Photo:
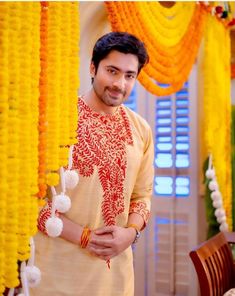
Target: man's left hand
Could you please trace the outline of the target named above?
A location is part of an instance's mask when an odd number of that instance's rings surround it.
[[[91,238],[91,239],[87,248],[88,250],[89,251],[100,258],[104,260],[108,260],[116,256],[122,252],[132,244],[135,238],[136,234],[136,232],[134,228],[125,228],[117,226],[107,226],[96,230],[95,233],[97,235],[96,238]],[[112,234],[112,238],[108,239],[103,237],[104,234],[109,234],[107,233]]]

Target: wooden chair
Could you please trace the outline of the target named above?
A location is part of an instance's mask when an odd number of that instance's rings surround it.
[[[221,232],[201,244],[189,253],[190,257],[193,262],[198,277],[201,294],[201,296],[221,296],[227,291],[235,286],[235,271],[233,258],[230,243],[235,243],[235,233],[225,233]]]

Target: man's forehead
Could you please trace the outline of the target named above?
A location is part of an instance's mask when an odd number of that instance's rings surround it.
[[[123,53],[116,51],[111,51],[101,62],[103,61],[103,65],[107,67],[112,67],[123,72],[133,72],[137,73],[138,69],[138,59],[136,55],[128,53]]]

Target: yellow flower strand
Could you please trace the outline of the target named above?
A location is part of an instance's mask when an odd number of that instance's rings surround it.
[[[8,90],[7,86],[9,85],[8,60],[8,49],[9,45],[8,41],[9,27],[9,6],[4,3],[0,3],[0,53],[0,92],[1,96],[0,105],[0,111],[1,115],[0,120],[0,131],[1,135],[0,140],[0,176],[1,180],[0,185],[1,196],[0,203],[1,212],[0,219],[0,279],[0,294],[4,293],[5,287],[5,249],[6,245],[5,238],[6,235],[5,230],[5,226],[7,221],[6,216],[6,210],[8,198],[8,184],[7,175],[8,171],[7,166],[7,160],[8,138],[8,114],[9,110],[8,97]]]
[[[60,35],[61,41],[60,39],[61,47],[61,67],[62,69],[60,77],[60,112],[61,116],[60,125],[60,136],[59,165],[62,166],[66,166],[68,162],[68,148],[66,147],[69,143],[69,99],[70,101],[69,94],[69,76],[70,66],[69,61],[70,47],[70,43],[68,42],[70,35],[71,26],[70,3],[61,3],[61,20]]]
[[[21,79],[19,85],[19,93],[21,98],[21,102],[19,106],[19,128],[20,132],[19,145],[19,156],[21,157],[20,166],[20,171],[22,172],[19,177],[19,190],[24,198],[24,202],[20,203],[18,210],[20,214],[19,216],[18,243],[18,248],[19,258],[21,261],[26,260],[29,256],[29,251],[30,251],[28,242],[30,206],[31,192],[31,177],[32,173],[31,168],[31,125],[32,121],[31,108],[31,56],[32,44],[31,31],[27,29],[32,26],[32,12],[31,14],[32,5],[29,3],[26,10],[23,6],[18,7],[18,11],[20,12],[21,22],[20,32],[22,37],[19,40],[19,49],[21,53],[19,57],[20,76],[25,78]]]
[[[47,176],[47,185],[57,185],[59,180],[58,174],[56,172],[59,168],[59,140],[60,132],[59,128],[60,124],[59,122],[60,118],[60,86],[61,64],[60,53],[61,49],[60,38],[60,33],[59,29],[61,26],[61,3],[49,2],[48,15],[48,53],[47,51],[48,60],[47,69],[49,78],[47,88],[48,93],[46,105],[46,116],[48,124],[47,126],[46,157],[46,170],[49,172]]]
[[[79,43],[80,29],[78,20],[79,14],[79,8],[78,3],[74,2],[70,2],[71,25],[70,32],[70,40],[69,38],[70,46],[70,56],[69,61],[70,65],[69,88],[69,126],[69,144],[71,145],[77,142],[76,137],[77,139],[78,112],[76,105],[77,107],[78,97],[79,79],[78,75],[79,63]]]
[[[77,111],[78,71],[78,39],[79,35],[78,14],[78,3],[70,2],[66,3],[50,2],[48,9],[48,50],[47,54],[48,64],[48,77],[54,77],[47,86],[48,96],[46,106],[46,117],[48,118],[46,147],[47,145],[46,164],[46,169],[49,173],[47,175],[47,184],[52,186],[57,185],[59,181],[59,177],[56,172],[60,166],[67,166],[68,152],[68,145],[74,144],[76,140],[77,120],[78,116]]]
[[[39,110],[38,105],[39,95],[39,91],[38,84],[39,86],[40,66],[40,14],[41,10],[39,2],[31,2],[32,7],[30,12],[31,14],[31,53],[28,58],[31,59],[31,94],[30,98],[31,110],[31,186],[29,194],[29,215],[27,239],[26,243],[28,245],[30,237],[36,234],[37,230],[38,204],[36,196],[38,192],[38,177],[39,157],[38,153],[39,137],[38,128]]]
[[[37,232],[36,224],[38,208],[38,204],[35,196],[39,189],[38,178],[44,176],[43,170],[53,173],[48,175],[49,184],[59,183],[59,176],[55,173],[61,165],[65,165],[65,148],[62,154],[58,151],[61,147],[75,142],[75,138],[77,126],[77,116],[78,62],[78,36],[79,32],[78,15],[78,3],[50,3],[49,33],[47,42],[48,48],[47,54],[50,61],[48,65],[44,63],[41,69],[40,56],[40,31],[41,11],[39,2],[29,2],[25,10],[25,3],[2,2],[0,6],[0,92],[1,96],[0,109],[0,153],[1,157],[0,166],[0,173],[1,181],[0,186],[1,194],[0,205],[1,209],[0,224],[0,294],[4,293],[5,287],[13,288],[19,284],[18,265],[18,260],[27,260],[29,256],[29,238]],[[47,156],[47,167],[40,163],[41,159],[38,152],[39,140],[39,126],[39,115],[39,75],[41,71],[45,73],[46,87],[41,91],[49,95],[43,96],[46,110],[46,116],[49,127],[48,131],[42,127],[40,132],[45,132],[48,144],[45,148],[45,138],[40,138],[43,142],[41,146]],[[64,115],[66,119],[65,125],[60,124]],[[41,176],[38,175],[38,167],[41,168]],[[41,106],[40,113],[45,107]],[[62,77],[62,66],[64,72]]]
[[[19,52],[20,54],[19,37],[19,31],[21,23],[20,14],[20,3],[9,3],[9,15],[9,23],[8,21],[9,31],[8,40],[4,40],[11,43],[8,46],[8,61],[9,65],[8,72],[9,77],[8,92],[8,102],[9,106],[8,117],[9,118],[8,125],[8,149],[7,153],[8,161],[7,181],[8,185],[8,189],[7,193],[8,197],[6,209],[6,214],[7,218],[4,231],[8,234],[5,237],[5,287],[14,287],[19,284],[17,267],[18,252],[17,254],[18,246],[18,213],[20,196],[19,187],[19,169],[20,165],[19,154],[19,134],[20,130],[19,121],[19,115],[20,97],[19,88],[20,76],[19,78],[20,71]]]
[[[204,145],[203,150],[203,160],[207,158],[209,154],[212,154],[218,182],[223,198],[223,202],[227,217],[227,221],[230,229],[232,224],[231,201],[231,149],[230,134],[231,112],[230,83],[230,43],[229,32],[222,23],[217,21],[214,17],[209,16],[206,27],[205,38],[205,44],[203,60],[203,70],[202,74],[204,78],[203,97],[203,102],[200,102],[204,109],[203,114],[202,136]]]

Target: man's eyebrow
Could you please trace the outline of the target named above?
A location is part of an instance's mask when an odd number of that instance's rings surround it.
[[[115,66],[111,65],[107,65],[106,67],[108,68],[112,68],[118,71],[124,72],[123,71],[121,69]],[[135,74],[136,76],[137,72],[136,71],[132,71],[130,70],[125,72],[126,73],[131,74]]]

